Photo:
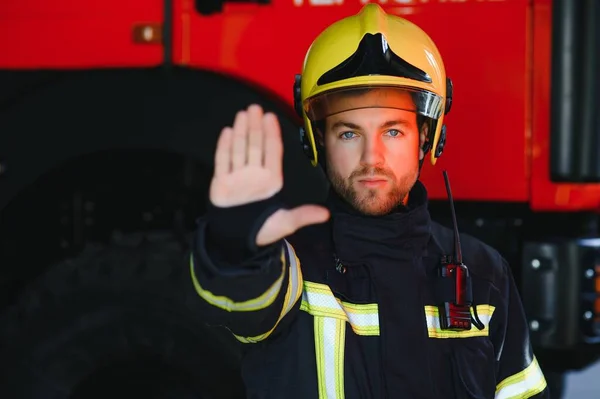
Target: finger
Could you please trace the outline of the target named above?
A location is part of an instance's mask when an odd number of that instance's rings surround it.
[[[227,127],[223,129],[217,142],[214,164],[215,169],[214,174],[215,178],[229,173],[231,169],[231,153],[232,137],[233,131],[231,127]]]
[[[313,224],[322,223],[328,220],[329,216],[329,211],[325,208],[321,206],[311,205],[305,205],[290,210],[280,209],[267,219],[259,231],[256,238],[256,245],[261,246],[268,245],[294,233],[302,227]]]
[[[239,111],[236,115],[234,122],[232,137],[232,152],[231,158],[232,170],[238,169],[246,164],[247,152],[247,148],[248,116],[246,111]]]
[[[263,159],[263,155],[264,129],[262,123],[263,115],[263,111],[261,107],[257,105],[251,105],[248,109],[248,159],[247,161],[248,165],[252,165],[257,166],[262,165]]]
[[[313,205],[303,205],[287,211],[290,225],[294,232],[299,229],[309,225],[322,223],[328,220],[330,215],[329,210],[323,206]]]
[[[282,173],[283,149],[283,145],[281,137],[281,131],[278,119],[273,113],[266,113],[263,119],[263,126],[265,133],[264,141],[265,140],[264,146],[265,148],[264,161],[265,167],[273,172],[276,176],[280,176]]]

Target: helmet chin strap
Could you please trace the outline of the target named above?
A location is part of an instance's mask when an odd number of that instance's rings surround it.
[[[325,174],[327,174],[327,165],[325,153],[325,148],[319,144],[317,143],[316,143],[318,158],[318,163],[322,169]]]

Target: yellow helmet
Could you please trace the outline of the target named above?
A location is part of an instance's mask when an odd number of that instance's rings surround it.
[[[379,5],[371,3],[364,6],[359,13],[338,21],[326,28],[312,43],[306,55],[301,75],[296,75],[294,94],[296,112],[303,118],[304,124],[301,134],[304,149],[315,167],[319,163],[319,152],[314,135],[314,124],[335,113],[357,108],[374,107],[398,107],[393,95],[376,96],[367,103],[344,102],[342,106],[333,100],[343,94],[362,91],[366,88],[385,88],[389,91],[399,90],[404,93],[409,92],[414,103],[413,109],[421,119],[430,125],[423,150],[425,154],[432,148],[430,160],[433,165],[444,149],[445,137],[444,115],[449,112],[452,101],[452,82],[446,75],[442,58],[432,39],[419,27],[406,19],[386,13]]]

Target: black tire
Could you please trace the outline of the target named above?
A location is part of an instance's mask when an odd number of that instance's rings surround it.
[[[244,397],[239,370],[239,353],[235,344],[224,335],[206,328],[194,305],[199,298],[191,294],[192,288],[186,260],[186,249],[169,233],[126,235],[107,244],[89,244],[77,257],[54,266],[30,286],[21,296],[17,304],[1,316],[2,349],[0,356],[0,397],[9,399],[93,399],[97,398],[192,399],[235,399]]]

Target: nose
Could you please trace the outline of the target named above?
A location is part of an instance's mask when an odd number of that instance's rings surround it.
[[[361,162],[365,165],[374,166],[378,165],[382,165],[384,162],[384,153],[385,147],[382,141],[378,135],[365,135],[366,139],[364,142],[364,144]]]

